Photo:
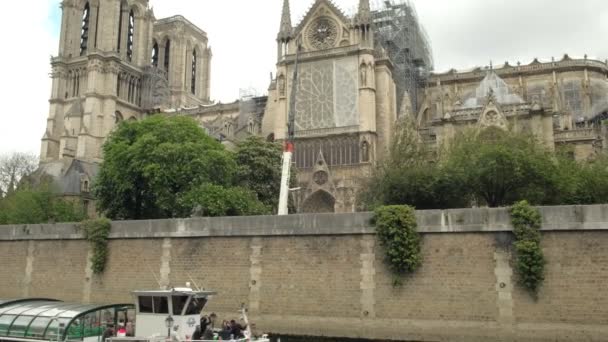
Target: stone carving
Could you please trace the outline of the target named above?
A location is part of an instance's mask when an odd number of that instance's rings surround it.
[[[334,20],[333,20],[328,17],[321,17],[313,22],[310,26],[307,32],[308,39],[311,45],[318,50],[322,50],[331,48],[335,46],[337,41],[338,33],[338,27]]]
[[[360,67],[360,85],[361,87],[365,87],[367,84],[367,65],[364,63],[362,63]]]
[[[361,158],[362,162],[368,162],[370,161],[369,154],[369,143],[366,141],[364,141],[361,146]]]
[[[158,68],[152,67],[147,67],[144,72],[144,79],[142,103],[142,108],[149,109],[160,108],[169,106],[170,97],[169,84],[164,71]]]
[[[316,184],[320,186],[321,186],[327,183],[328,179],[328,175],[326,172],[322,171],[318,171],[313,175],[313,179]]]

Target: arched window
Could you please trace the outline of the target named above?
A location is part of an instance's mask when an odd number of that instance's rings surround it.
[[[197,61],[197,57],[196,50],[194,50],[192,56],[192,67],[191,86],[191,92],[192,94],[196,94],[196,85]]]
[[[166,72],[169,72],[170,63],[170,59],[171,41],[169,40],[168,39],[165,45],[164,58],[164,68]]]
[[[159,47],[157,42],[155,40],[152,51],[151,62],[152,66],[157,67],[158,67],[159,55]]]
[[[83,13],[81,30],[80,53],[81,56],[85,55],[87,51],[88,43],[89,28],[90,10],[90,6],[88,2],[87,2],[84,8]]]
[[[123,13],[127,11],[128,4],[126,0],[122,0],[121,3],[120,9],[118,33],[117,50],[119,52],[121,52],[121,47],[124,30],[123,25],[123,18],[124,20]]]
[[[128,32],[127,41],[127,58],[129,62],[131,62],[133,56],[134,38],[135,22],[135,18],[133,10],[131,10],[129,14]]]

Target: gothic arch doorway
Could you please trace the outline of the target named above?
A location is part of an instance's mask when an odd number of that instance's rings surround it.
[[[327,192],[321,190],[316,192],[310,196],[306,199],[302,206],[302,213],[331,213],[335,212],[335,200],[333,196]]]

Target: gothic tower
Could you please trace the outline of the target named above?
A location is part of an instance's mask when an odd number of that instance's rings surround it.
[[[149,37],[152,33],[154,17],[147,0],[128,1],[124,0],[64,0],[61,5],[63,13],[58,57],[52,58],[52,89],[47,129],[43,138],[41,152],[41,161],[46,162],[66,158],[73,158],[88,162],[101,162],[101,146],[105,138],[118,122],[124,119],[139,118],[142,113],[140,106],[141,100],[142,68],[148,63]]]
[[[52,88],[47,126],[41,145],[39,177],[51,176],[63,195],[85,198],[85,205],[90,200],[89,185],[96,175],[102,157],[102,146],[107,137],[122,120],[142,120],[149,112],[156,113],[163,110],[198,106],[209,103],[211,49],[207,47],[208,42],[206,33],[181,16],[177,16],[156,21],[154,14],[147,0],[62,0],[62,20],[58,56],[51,58],[52,72]]]
[[[295,94],[294,100],[295,124],[295,160],[301,190],[295,196],[300,212],[332,207],[335,212],[351,212],[355,210],[356,194],[362,177],[371,171],[377,154],[387,149],[391,133],[390,129],[396,118],[395,87],[391,72],[392,64],[388,58],[375,50],[372,14],[368,0],[360,0],[358,13],[352,18],[347,17],[330,0],[316,0],[301,22],[295,28],[291,25],[289,1],[284,0],[277,41],[278,60],[276,78],[270,87],[267,108],[262,127],[264,135],[280,140],[285,140],[291,93]],[[292,82],[298,55],[298,75],[296,84]]]

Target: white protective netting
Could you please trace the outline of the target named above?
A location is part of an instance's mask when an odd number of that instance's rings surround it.
[[[520,104],[525,102],[518,94],[513,93],[505,81],[497,75],[494,71],[490,71],[482,81],[476,91],[475,97],[470,98],[465,101],[463,108],[470,108],[481,107],[485,105],[488,97],[492,91],[494,97],[499,104]]]

